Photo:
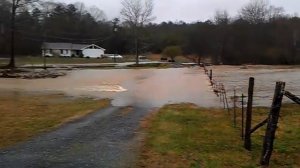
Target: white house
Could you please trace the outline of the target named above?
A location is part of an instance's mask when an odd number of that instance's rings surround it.
[[[63,43],[52,43],[45,42],[42,46],[42,55],[44,56],[53,57],[51,56],[70,57],[78,57],[95,58],[99,58],[103,57],[105,50],[105,49],[94,44],[83,44]]]

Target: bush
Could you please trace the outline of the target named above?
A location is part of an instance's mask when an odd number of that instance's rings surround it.
[[[165,48],[162,53],[163,56],[170,57],[172,62],[174,62],[175,57],[180,55],[182,54],[182,50],[180,46],[169,46]]]

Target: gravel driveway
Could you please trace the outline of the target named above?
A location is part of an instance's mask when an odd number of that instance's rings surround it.
[[[109,108],[96,112],[77,121],[67,124],[52,132],[41,135],[29,141],[8,149],[0,151],[0,168],[20,168],[53,167],[57,168],[78,167],[82,168],[87,167],[91,168],[96,167],[106,168],[115,167],[133,167],[134,165],[136,154],[138,151],[138,136],[136,135],[139,125],[139,121],[150,111],[144,108],[133,108],[128,112],[124,113],[122,109],[118,107],[109,107]]]

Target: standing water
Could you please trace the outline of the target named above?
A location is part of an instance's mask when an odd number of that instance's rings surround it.
[[[75,96],[86,96],[98,98],[108,98],[112,99],[112,105],[117,106],[156,107],[160,107],[165,104],[186,102],[196,104],[203,107],[213,107],[220,106],[218,99],[212,91],[207,78],[202,69],[198,67],[192,68],[160,69],[123,69],[101,70],[79,70],[70,72],[67,76],[54,79],[37,79],[33,80],[15,79],[0,79],[0,89],[11,90],[38,91],[47,91],[62,92],[68,95]]]
[[[241,94],[247,95],[249,77],[255,77],[254,98],[254,105],[259,106],[270,106],[271,104],[274,93],[276,81],[281,81],[286,82],[286,90],[291,92],[296,95],[300,96],[300,66],[260,66],[254,65],[256,66],[215,66],[211,67],[213,70],[214,79],[219,82],[222,82],[225,86],[228,92],[229,96],[233,96],[233,91],[235,88],[237,92],[237,96],[241,96]],[[284,102],[291,103],[291,102],[288,98],[284,98]]]

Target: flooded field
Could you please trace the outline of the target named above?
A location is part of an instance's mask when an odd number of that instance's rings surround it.
[[[202,68],[194,67],[195,68],[160,69],[124,69],[102,70],[80,70],[70,72],[67,76],[54,79],[22,80],[24,79],[0,79],[0,90],[21,91],[54,92],[62,92],[68,95],[75,96],[86,96],[98,98],[111,98],[113,106],[125,106],[148,107],[160,107],[165,104],[187,102],[193,103],[205,107],[212,107],[219,106],[220,104],[217,97],[212,91],[206,76],[204,73]]]
[[[286,82],[286,89],[296,95],[300,95],[300,66],[214,66],[208,68],[213,70],[213,75],[215,80],[224,84],[228,92],[229,96],[233,96],[233,91],[235,87],[238,97],[243,93],[247,95],[249,77],[255,77],[254,100],[254,105],[259,106],[270,106],[271,104],[274,92],[276,81],[282,81]],[[288,98],[284,98],[284,102],[292,103]]]
[[[160,107],[165,104],[187,102],[194,103],[200,106],[207,107],[212,107],[221,106],[219,99],[212,91],[207,78],[202,68],[196,67],[191,68],[161,69],[123,69],[101,70],[78,70],[69,72],[67,76],[54,79],[25,80],[21,79],[0,79],[0,90],[11,91],[61,92],[71,96],[85,96],[97,98],[111,98],[113,106]],[[237,89],[237,95],[247,94],[248,82],[248,78],[252,76],[255,77],[255,92],[254,105],[265,106],[270,106],[275,86],[275,82],[280,80],[286,82],[286,90],[300,96],[300,67],[272,66],[213,66],[208,69],[213,69],[214,79],[225,84],[229,97],[233,96],[233,89]],[[285,98],[284,102],[292,102]]]

